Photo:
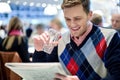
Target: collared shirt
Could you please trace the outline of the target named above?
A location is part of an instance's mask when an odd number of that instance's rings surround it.
[[[78,38],[73,36],[72,34],[71,36],[72,40],[77,44],[78,47],[83,41],[90,32],[92,29],[92,23],[90,23],[90,24],[87,29],[87,30],[83,35]]]

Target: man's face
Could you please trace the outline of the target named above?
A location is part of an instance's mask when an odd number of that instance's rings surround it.
[[[84,32],[85,34],[86,29],[87,31],[88,23],[92,15],[91,14],[93,13],[89,12],[87,15],[83,9],[82,5],[78,5],[73,7],[68,8],[64,8],[63,10],[65,19],[68,27],[71,33],[74,37],[78,37],[83,35]]]
[[[120,14],[113,14],[112,17],[111,21],[112,23],[112,27],[113,29],[120,30]]]

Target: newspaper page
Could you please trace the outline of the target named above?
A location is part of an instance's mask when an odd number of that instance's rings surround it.
[[[62,68],[62,67],[60,63],[7,63],[4,65],[14,72],[20,76],[25,80],[54,80],[55,73],[60,73],[66,75],[66,74]]]

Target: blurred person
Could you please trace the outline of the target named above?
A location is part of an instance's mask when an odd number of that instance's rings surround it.
[[[33,37],[39,35],[40,35],[45,31],[45,27],[44,24],[37,24],[35,27],[35,29],[32,33],[30,39],[29,37],[28,44],[29,46],[28,51],[30,55],[31,58],[33,54],[35,49],[34,48]],[[32,58],[31,59],[32,61]]]
[[[3,40],[0,36],[0,44],[2,44],[2,40]]]
[[[2,39],[6,37],[6,34],[5,27],[6,26],[2,25],[0,27],[0,36]]]
[[[42,24],[37,24],[36,27],[36,33],[34,34],[41,35],[45,30],[45,26]]]
[[[63,35],[58,41],[59,41],[57,46],[54,47],[53,51],[49,54],[45,52],[44,51],[44,44],[48,43],[55,44],[55,42],[49,42],[49,36],[47,33],[43,33],[43,34],[35,38],[34,37],[35,52],[33,56],[33,62],[60,62],[64,70],[69,75],[57,74],[55,75],[55,79],[66,80],[120,80],[120,38],[117,32],[113,29],[106,29],[98,26],[91,23],[90,20],[92,16],[92,12],[90,10],[90,0],[63,0],[62,7],[64,15],[67,25],[69,29],[69,32]]]
[[[37,24],[35,27],[35,29],[31,35],[31,36],[28,41],[30,42],[28,42],[31,47],[33,44],[33,37],[37,35],[41,35],[45,30],[45,28],[44,24]]]
[[[111,25],[113,29],[117,30],[120,34],[120,8],[116,7],[112,10],[111,19],[111,24],[113,25]]]
[[[64,34],[67,30],[68,29],[64,28],[62,22],[57,18],[55,18],[51,20],[49,24],[49,28],[51,28],[56,29],[54,30],[61,32],[59,33]]]
[[[32,24],[30,24],[26,30],[26,35],[29,39],[30,38],[33,31],[32,26]]]
[[[99,26],[99,27],[103,27],[103,20],[102,15],[95,13],[93,13],[91,20],[92,23]]]
[[[0,43],[0,51],[12,51],[10,52],[14,51],[18,52],[19,55],[23,63],[24,62],[29,62],[30,60],[29,61],[28,47],[28,43],[27,36],[26,38],[23,34],[23,27],[22,23],[18,17],[12,17],[9,22],[8,27],[8,34],[6,38],[5,36],[5,40],[4,38],[1,45]]]

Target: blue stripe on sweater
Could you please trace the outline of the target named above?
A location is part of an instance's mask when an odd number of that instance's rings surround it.
[[[82,50],[78,51],[78,50],[74,52],[76,52],[73,56],[73,58],[79,66],[82,64],[85,59],[85,57],[81,51]]]
[[[65,65],[66,67],[68,63],[69,64],[70,59],[73,58],[78,65],[79,68],[76,74],[80,79],[81,80],[89,80],[87,79],[92,80],[100,80],[100,78],[95,72],[90,65],[84,55],[81,51],[82,50],[77,50],[76,48],[76,51],[73,51],[69,46],[69,50],[68,48],[68,44],[67,46],[63,52],[60,57],[63,62]],[[97,76],[97,78],[96,79],[92,79],[92,76]],[[71,52],[76,52],[71,56],[69,53]],[[95,74],[90,74],[93,73]]]
[[[63,54],[59,57],[61,58],[65,65],[66,67],[69,62],[71,57],[70,56],[67,49],[66,48],[63,52]]]
[[[83,73],[80,69],[78,70],[77,75],[79,77],[80,80],[86,80],[86,78],[85,75],[82,75]],[[82,76],[81,76],[82,75]]]
[[[94,72],[90,73],[92,74],[86,79],[89,80],[101,80],[101,79],[98,74],[97,74]]]
[[[96,47],[97,45],[102,38],[104,37],[100,30],[98,28],[95,33],[94,31],[94,33],[91,37],[92,41],[93,39],[93,43]]]
[[[100,29],[98,29],[94,32],[94,34],[91,36],[91,39],[92,39],[93,43],[94,44],[95,48],[97,47],[101,40],[104,39],[104,36],[100,30]],[[99,49],[99,51],[101,51],[101,52],[98,52],[98,55],[102,54],[101,55],[104,55],[104,53],[102,53],[102,51],[105,52],[103,51],[105,47],[105,44],[104,44],[104,47],[102,47],[102,49],[101,48],[97,48],[97,50]],[[103,57],[102,56],[99,56],[103,60]],[[100,46],[99,47],[100,47]],[[97,52],[97,51],[96,51]]]

